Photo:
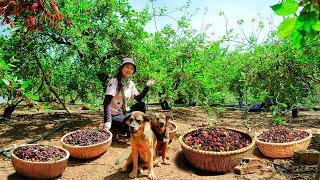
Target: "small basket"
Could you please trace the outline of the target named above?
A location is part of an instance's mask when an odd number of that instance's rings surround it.
[[[173,125],[175,128],[176,129],[170,130],[169,131],[169,139],[171,142],[174,138],[177,130],[177,125],[171,121],[168,122]]]
[[[258,139],[258,136],[264,132],[262,131],[255,136],[257,146],[260,152],[264,155],[268,157],[275,158],[288,158],[293,156],[294,152],[301,150],[306,150],[308,147],[310,143],[312,136],[312,134],[310,130],[304,131],[306,130],[301,130],[306,132],[310,135],[298,141],[294,141],[286,143],[275,143],[265,142]]]
[[[235,166],[236,166],[240,163],[244,156],[250,155],[252,153],[254,145],[255,145],[255,139],[249,134],[239,130],[227,127],[218,127],[221,128],[237,131],[238,132],[244,134],[251,139],[251,143],[247,146],[238,150],[221,152],[207,151],[194,149],[186,144],[185,144],[183,140],[186,134],[190,133],[197,130],[192,130],[179,137],[179,142],[181,146],[183,153],[185,157],[191,165],[199,169],[207,171],[218,172],[228,172],[233,171]]]
[[[64,135],[60,140],[60,142],[64,148],[68,150],[70,152],[70,156],[81,159],[88,159],[96,157],[102,154],[110,147],[112,140],[112,134],[110,131],[110,137],[106,140],[105,141],[90,145],[84,146],[75,146],[68,144],[63,141],[65,137],[71,134],[77,132],[75,131],[74,131]],[[82,130],[77,130],[77,131],[81,131]]]
[[[51,179],[60,176],[63,172],[67,166],[68,159],[70,155],[70,153],[66,150],[60,147],[55,146],[51,146],[57,148],[64,151],[66,154],[66,156],[56,161],[40,162],[34,162],[21,159],[17,157],[14,153],[18,147],[17,147],[11,151],[11,158],[12,164],[18,174],[29,177],[39,179]],[[40,145],[38,144],[26,144],[28,145],[23,145],[19,146],[19,147],[24,146],[31,146]]]

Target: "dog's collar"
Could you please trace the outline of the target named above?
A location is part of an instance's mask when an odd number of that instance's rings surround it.
[[[163,134],[159,134],[155,132],[157,131],[154,132],[156,133],[154,133],[157,139],[157,140],[162,141],[166,140],[168,137],[167,136],[166,129]]]

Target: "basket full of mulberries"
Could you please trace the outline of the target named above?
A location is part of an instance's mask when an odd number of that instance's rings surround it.
[[[290,128],[283,126],[278,126],[267,130],[263,130],[256,135],[256,143],[259,150],[262,154],[268,157],[275,158],[288,158],[293,156],[294,152],[301,150],[306,150],[310,143],[312,136],[311,130],[306,130]]]
[[[110,146],[112,141],[112,133],[108,131],[86,130],[78,130],[71,132],[64,135],[60,140],[62,146],[70,152],[70,156],[81,159],[87,159],[99,156],[100,155],[107,151],[107,150]]]
[[[251,154],[255,143],[253,136],[243,131],[232,128],[226,127],[206,127],[192,130],[179,137],[179,142],[182,148],[183,154],[190,164],[199,169],[207,171],[218,172],[228,172],[233,171],[235,166],[239,164],[244,156],[247,156]]]
[[[177,125],[171,121],[168,122],[169,134],[169,139],[172,141],[174,139],[177,129]]]
[[[27,177],[38,179],[50,179],[55,178],[61,175],[67,166],[68,159],[70,154],[67,150],[60,147],[47,145],[33,144],[29,144],[23,145],[17,147],[12,150],[11,154],[11,158],[12,164],[17,173]]]

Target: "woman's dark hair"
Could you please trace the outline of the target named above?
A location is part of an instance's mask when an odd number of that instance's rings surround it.
[[[123,86],[122,83],[121,78],[122,80],[122,76],[121,69],[120,67],[116,75],[115,76],[116,80],[117,78],[118,83],[117,87],[117,91],[120,91]]]

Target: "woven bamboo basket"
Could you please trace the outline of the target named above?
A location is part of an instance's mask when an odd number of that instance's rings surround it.
[[[174,139],[177,129],[177,125],[174,123],[170,121],[169,123],[173,125],[175,128],[176,129],[170,130],[169,131],[169,139],[172,140]]]
[[[255,136],[257,146],[260,152],[264,155],[268,157],[275,158],[288,158],[293,156],[294,152],[301,150],[306,150],[308,147],[310,143],[312,136],[311,130],[301,130],[306,132],[310,135],[303,139],[296,141],[285,143],[271,143],[262,141],[258,139],[258,136],[264,131],[262,131]]]
[[[112,134],[110,131],[110,137],[106,140],[102,142],[86,146],[75,146],[65,143],[63,140],[65,137],[77,131],[73,131],[64,135],[60,140],[60,142],[64,148],[68,150],[70,152],[70,156],[81,159],[88,159],[96,157],[102,154],[110,147],[112,140]]]
[[[64,151],[66,153],[65,157],[56,161],[40,162],[34,162],[21,159],[17,157],[14,153],[18,147],[12,150],[11,154],[11,158],[12,164],[18,174],[29,177],[37,179],[51,179],[60,176],[63,172],[67,166],[68,159],[70,155],[70,153],[66,150],[60,147],[54,146],[52,146]],[[24,146],[30,146],[39,145],[37,144],[30,144],[26,145],[21,145]]]
[[[237,150],[231,151],[219,152],[199,150],[193,148],[184,143],[183,139],[187,134],[197,130],[197,129],[189,131],[183,135],[179,136],[179,142],[181,146],[183,154],[190,164],[195,167],[202,170],[216,172],[228,172],[233,171],[235,166],[236,166],[240,163],[244,156],[248,156],[253,152],[253,148],[255,144],[255,140],[253,136],[243,131],[227,127],[218,127],[222,128],[236,131],[243,134],[249,138],[250,138],[251,142],[248,146]]]

